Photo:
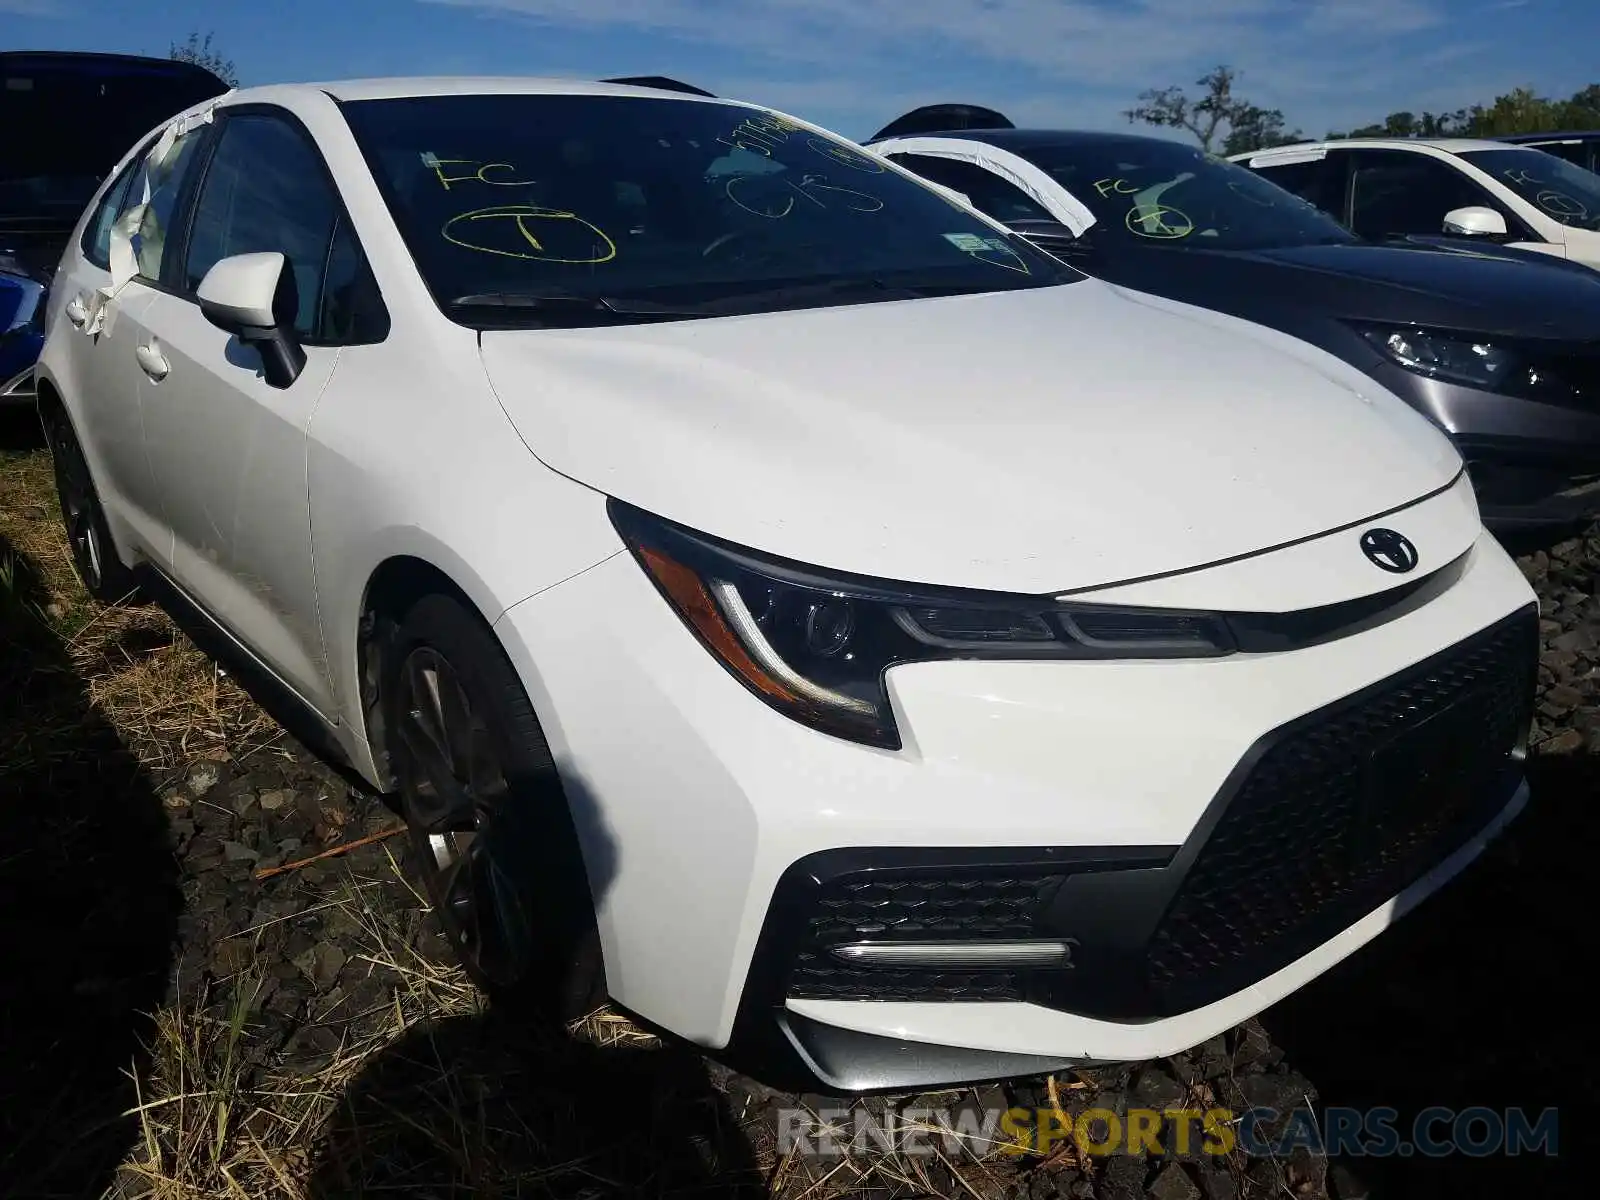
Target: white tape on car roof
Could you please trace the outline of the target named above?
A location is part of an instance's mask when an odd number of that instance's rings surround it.
[[[135,234],[142,235],[140,249],[153,253],[158,264],[164,235],[150,206],[152,196],[171,170],[173,154],[181,137],[199,127],[212,123],[216,106],[230,95],[231,91],[210,101],[202,108],[181,116],[167,125],[144,159],[140,169],[140,199],[118,216],[110,231],[108,257],[111,280],[109,285],[98,289],[91,301],[92,311],[84,330],[91,335],[107,330],[114,316],[113,302],[124,286],[141,271],[133,243]]]
[[[1000,176],[1020,189],[1078,236],[1097,221],[1094,213],[1044,170],[1021,156],[989,143],[974,140],[946,137],[905,136],[873,143],[868,149],[880,155],[899,153],[919,154],[970,163]]]

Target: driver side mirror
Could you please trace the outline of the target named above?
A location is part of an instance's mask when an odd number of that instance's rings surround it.
[[[306,356],[293,327],[299,300],[293,271],[281,252],[257,252],[226,257],[212,266],[200,283],[197,296],[202,313],[211,324],[238,337],[241,342],[256,346],[260,354],[267,384],[283,390],[294,383],[305,366]]]
[[[1443,231],[1446,235],[1472,237],[1504,237],[1509,233],[1504,216],[1494,209],[1482,206],[1469,206],[1455,209],[1447,213],[1443,220]]]

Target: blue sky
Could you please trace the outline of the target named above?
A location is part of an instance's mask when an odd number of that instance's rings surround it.
[[[161,54],[191,31],[215,33],[215,47],[234,61],[245,84],[396,74],[674,75],[720,93],[774,105],[859,139],[915,104],[954,99],[997,106],[1022,124],[1125,129],[1120,113],[1146,87],[1188,83],[1219,61],[1241,69],[1241,93],[1258,103],[1279,108],[1310,135],[1375,120],[1396,109],[1451,109],[1523,85],[1562,96],[1600,78],[1593,50],[1600,36],[1600,3],[1587,0],[794,0],[253,0],[142,0],[0,0],[0,49],[82,49]]]

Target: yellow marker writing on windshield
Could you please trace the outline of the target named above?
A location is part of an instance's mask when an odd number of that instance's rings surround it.
[[[1092,185],[1102,197],[1112,194],[1136,194],[1139,189],[1136,185],[1125,179],[1119,178],[1108,178],[1097,181]]]
[[[451,218],[441,229],[441,234],[448,242],[478,252],[525,260],[573,264],[597,264],[611,261],[618,254],[616,245],[603,230],[569,211],[513,204],[470,211]]]
[[[497,162],[483,163],[479,160],[459,159],[441,159],[429,152],[421,155],[422,162],[434,171],[442,185],[447,191],[454,183],[478,182],[495,186],[526,186],[536,181],[520,179],[488,178],[490,172],[515,172],[516,168],[511,163]],[[463,174],[447,175],[444,168],[448,165],[473,167],[473,169]]]

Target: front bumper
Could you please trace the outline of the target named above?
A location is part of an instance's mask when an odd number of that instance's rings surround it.
[[[1497,533],[1578,523],[1600,517],[1600,409],[1582,404],[1556,405],[1418,377],[1386,363],[1375,374],[1448,433],[1468,466],[1484,524]]]
[[[622,1007],[772,1083],[834,1091],[904,1090],[1172,1053],[1234,1025],[1334,964],[1461,867],[1524,800],[1511,750],[1525,727],[1536,653],[1530,589],[1502,550],[1481,535],[1449,589],[1395,618],[1317,646],[1203,661],[1042,663],[947,662],[906,665],[888,675],[905,750],[878,752],[791,723],[753,698],[701,648],[625,554],[513,608],[497,626],[546,726],[584,842],[612,995]],[[1073,971],[1013,978],[865,981],[827,963],[828,939],[866,937],[846,893],[829,897],[845,866],[873,887],[895,869],[945,892],[952,913],[967,903],[984,932],[1067,936],[1077,941]],[[1438,798],[1438,812],[1367,810],[1368,788],[1350,782],[1373,756],[1390,774],[1444,773],[1399,792]],[[1250,561],[1196,574],[1191,594],[1228,589],[1260,567]],[[1292,551],[1306,569],[1284,583],[1289,592],[1337,560],[1313,541]],[[1463,778],[1450,755],[1476,745]],[[1485,674],[1466,661],[1485,654],[1499,665]],[[1390,749],[1416,736],[1434,749]],[[1444,654],[1455,686],[1439,685]],[[1327,746],[1317,731],[1342,730]]]

